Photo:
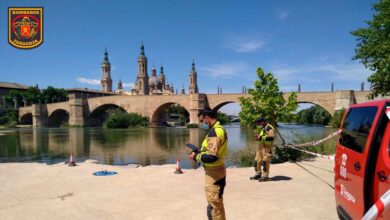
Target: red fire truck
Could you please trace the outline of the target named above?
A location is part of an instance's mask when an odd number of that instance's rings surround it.
[[[345,112],[337,145],[335,160],[335,193],[337,212],[340,219],[361,219],[364,215],[390,188],[390,147],[389,143],[390,135],[390,100],[382,100],[353,105]],[[383,212],[378,214],[378,219],[390,219],[390,210],[385,208]]]

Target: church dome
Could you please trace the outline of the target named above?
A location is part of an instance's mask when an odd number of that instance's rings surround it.
[[[158,84],[161,84],[160,80],[155,76],[151,76],[149,79],[149,86],[152,87],[156,87],[160,85]]]

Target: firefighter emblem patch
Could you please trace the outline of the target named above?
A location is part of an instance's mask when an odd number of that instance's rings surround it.
[[[37,47],[42,44],[43,40],[43,7],[33,8],[13,8],[9,7],[8,10],[8,42],[13,46],[20,49],[32,49]]]

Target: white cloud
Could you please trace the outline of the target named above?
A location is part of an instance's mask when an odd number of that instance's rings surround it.
[[[332,61],[334,62],[327,61],[318,63],[285,67],[279,67],[271,69],[272,72],[278,80],[282,91],[297,91],[298,82],[302,86],[303,90],[307,89],[315,91],[330,87],[330,83],[334,82],[336,86],[336,89],[349,89],[353,88],[356,89],[361,82],[365,82],[371,73],[360,64],[356,62],[349,62],[345,63]]]
[[[295,66],[291,66],[287,68],[274,68],[271,72],[277,76],[279,80],[283,81],[284,80],[289,81],[292,79],[297,79],[308,82],[317,82],[321,79],[314,78],[308,74],[323,73],[332,78],[336,80],[343,81],[365,81],[370,74],[361,64],[357,63],[344,64],[340,63],[339,64],[333,63],[321,63],[323,64],[311,65]]]
[[[236,46],[235,51],[240,53],[251,52],[261,48],[264,46],[264,42],[260,40],[253,40],[255,39],[243,42],[237,42]]]
[[[214,77],[219,77],[230,78],[235,76],[239,76],[247,72],[249,68],[248,64],[244,62],[233,62],[231,63],[227,63],[217,64],[206,67],[200,67],[199,69],[204,71],[207,75]]]
[[[95,85],[100,85],[100,80],[98,79],[89,79],[82,77],[78,77],[77,80],[78,82],[86,84]]]
[[[265,46],[265,42],[263,40],[258,37],[252,37],[244,35],[233,35],[225,37],[224,46],[225,47],[233,50],[239,53],[244,53],[253,52],[264,47]]]
[[[124,83],[121,85],[125,88],[129,88],[132,89],[134,87],[134,83]]]
[[[289,15],[290,14],[289,11],[283,10],[279,10],[281,11],[277,11],[276,14],[278,19],[282,21],[286,19],[287,19],[287,18]]]
[[[354,64],[341,65],[339,64],[329,64],[317,67],[316,70],[321,71],[328,72],[334,75],[336,79],[341,80],[346,80],[357,81],[361,82],[366,80],[370,74],[369,70],[365,69],[361,64],[356,63]]]

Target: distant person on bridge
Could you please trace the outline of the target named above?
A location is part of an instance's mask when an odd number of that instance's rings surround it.
[[[255,125],[257,126],[255,131],[256,135],[256,140],[259,141],[258,150],[257,148],[254,167],[255,169],[256,175],[250,178],[250,180],[266,181],[269,180],[269,175],[270,161],[272,154],[273,145],[274,139],[274,127],[265,121],[267,120],[261,117],[255,121]]]
[[[205,184],[206,198],[208,202],[207,211],[208,220],[222,220],[226,219],[223,201],[223,195],[226,182],[226,170],[224,165],[224,161],[227,151],[228,138],[225,130],[217,120],[216,113],[210,109],[207,108],[202,110],[198,115],[200,124],[207,125],[210,130],[203,141],[199,152],[192,152],[188,157],[189,159],[203,163],[205,172]]]

